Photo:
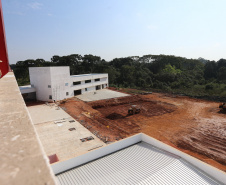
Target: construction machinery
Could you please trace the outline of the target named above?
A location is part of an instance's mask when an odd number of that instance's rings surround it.
[[[221,103],[220,102],[219,107],[221,110],[222,111],[226,111],[226,103],[224,102],[225,103]]]
[[[128,109],[128,113],[129,115],[133,115],[139,113],[140,113],[140,108],[136,105],[131,105],[132,106]]]

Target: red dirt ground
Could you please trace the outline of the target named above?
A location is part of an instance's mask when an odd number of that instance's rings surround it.
[[[226,172],[226,114],[220,114],[218,107],[218,103],[201,100],[192,99],[187,97],[171,96],[166,94],[155,93],[148,95],[139,95],[127,97],[104,100],[86,103],[75,98],[69,99],[61,105],[68,113],[101,139],[105,142],[109,142],[117,140],[142,132],[172,146],[222,170]],[[138,105],[142,111],[138,114],[127,116],[128,109],[131,105]]]

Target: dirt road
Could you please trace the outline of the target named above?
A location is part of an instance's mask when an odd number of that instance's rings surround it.
[[[144,95],[114,99],[85,103],[74,98],[61,105],[67,112],[92,132],[105,142],[109,142],[121,139],[137,133],[142,132],[168,144],[204,161],[222,170],[226,171],[226,114],[220,114],[218,107],[218,103],[201,100],[192,99],[187,97],[171,96],[166,94],[155,93],[148,95]],[[130,116],[127,115],[128,109],[133,103],[141,108],[141,113]]]

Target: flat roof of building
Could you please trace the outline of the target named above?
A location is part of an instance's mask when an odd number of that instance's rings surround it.
[[[106,73],[94,73],[90,74],[85,74],[75,75],[71,75],[71,77],[79,77],[88,76],[101,75],[108,74]]]
[[[69,68],[71,66],[44,66],[40,67],[28,67],[31,68],[54,68],[59,67],[57,68],[61,67],[65,67]]]
[[[75,97],[83,101],[88,102],[101,100],[114,98],[118,98],[127,96],[131,96],[128,94],[127,94],[111,90],[107,89],[100,89],[102,90],[98,90],[94,92],[89,92],[79,95],[78,95]]]
[[[74,119],[62,109],[53,103],[46,103],[48,104],[29,106],[28,108],[32,121],[33,119],[34,126],[36,130],[45,151],[48,156],[56,154],[60,162],[61,161],[66,160],[79,155],[86,153],[92,149],[101,147],[107,145],[87,129]],[[82,142],[81,139],[92,136],[94,139],[86,142]]]

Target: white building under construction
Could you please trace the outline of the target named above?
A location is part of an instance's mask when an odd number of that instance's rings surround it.
[[[88,74],[74,75],[70,75],[70,71],[69,66],[61,66],[57,67],[56,66],[52,67],[30,67],[29,70],[30,82],[30,86],[21,87],[20,89],[22,94],[27,94],[32,92],[36,92],[36,99],[42,101],[48,101],[61,100],[66,98],[70,98],[77,95],[106,88],[108,85],[108,74]]]

